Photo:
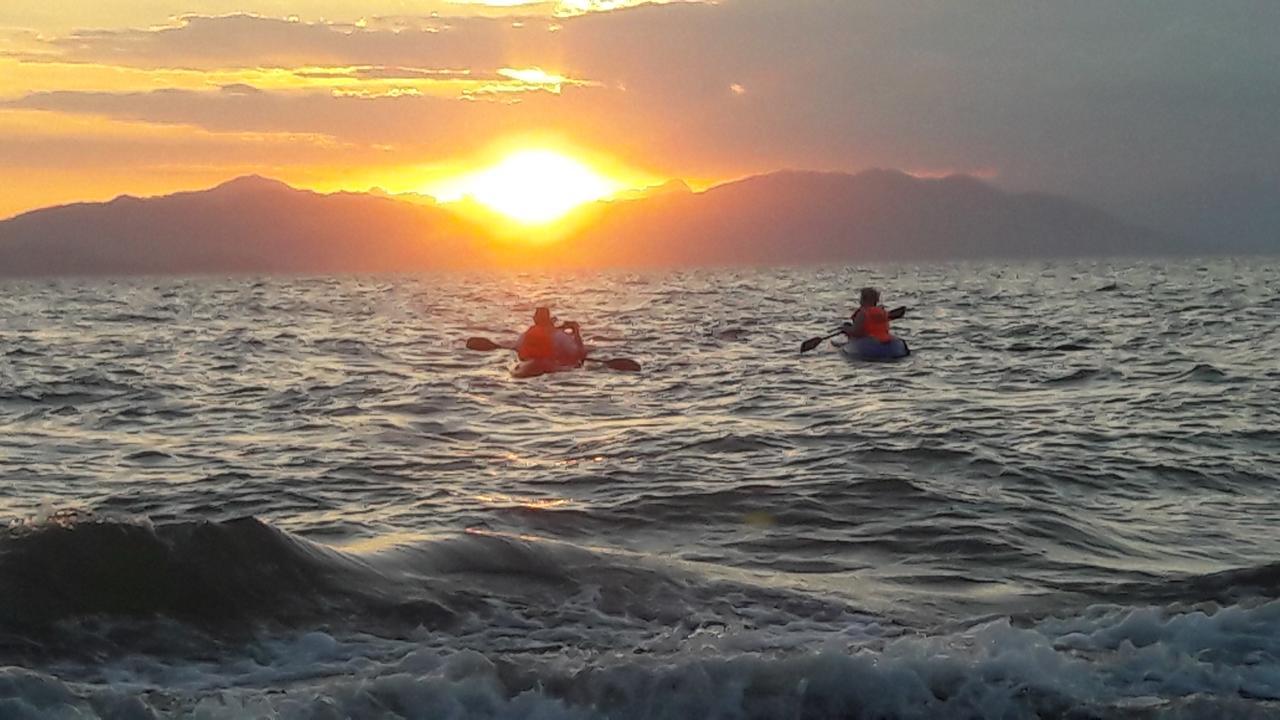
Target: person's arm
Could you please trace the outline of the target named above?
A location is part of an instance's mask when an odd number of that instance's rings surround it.
[[[865,326],[865,316],[860,308],[854,315],[851,323],[846,323],[843,327],[846,336],[853,338],[861,337],[865,335],[864,324]]]
[[[585,342],[581,333],[580,324],[575,321],[567,321],[560,325],[561,331],[568,330],[577,345],[579,353],[585,353]]]

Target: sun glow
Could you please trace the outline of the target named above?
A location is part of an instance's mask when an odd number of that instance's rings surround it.
[[[441,202],[452,202],[469,198],[491,209],[524,224],[533,225],[546,224],[563,217],[580,205],[609,197],[624,187],[621,183],[605,176],[584,163],[552,150],[531,149],[519,151],[509,155],[492,167],[464,176],[433,193]]]

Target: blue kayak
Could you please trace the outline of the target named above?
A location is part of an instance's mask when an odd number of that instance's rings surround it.
[[[881,361],[899,359],[907,356],[911,353],[908,345],[900,338],[894,338],[887,343],[883,343],[873,338],[863,337],[864,338],[851,339],[838,345],[842,353],[853,359],[872,361]]]

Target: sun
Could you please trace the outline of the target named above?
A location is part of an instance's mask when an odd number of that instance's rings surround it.
[[[586,164],[554,150],[528,149],[509,154],[493,166],[464,176],[437,192],[437,197],[442,203],[469,198],[497,212],[526,225],[546,224],[561,218],[580,205],[609,197],[624,188],[622,184],[596,171]]]

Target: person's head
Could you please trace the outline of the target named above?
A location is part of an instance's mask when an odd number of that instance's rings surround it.
[[[877,306],[880,302],[880,294],[877,289],[870,287],[865,287],[861,289],[860,298],[860,305],[866,307]]]
[[[535,325],[545,326],[549,326],[553,324],[552,316],[549,307],[538,307],[535,311],[533,319]]]

